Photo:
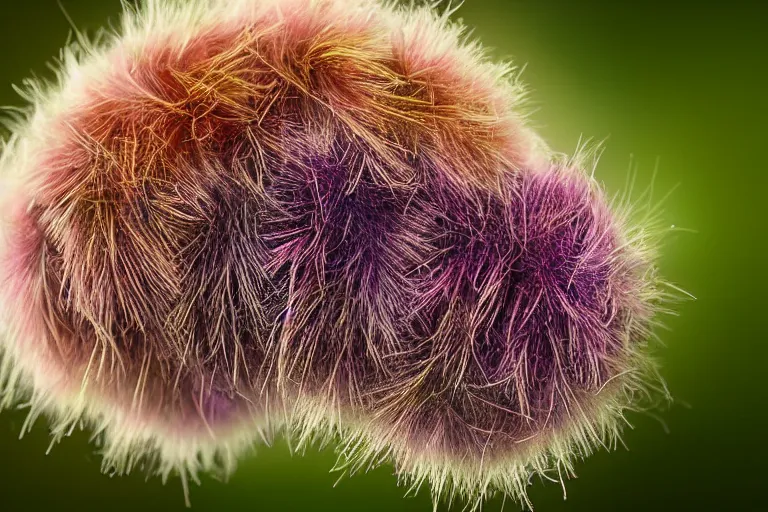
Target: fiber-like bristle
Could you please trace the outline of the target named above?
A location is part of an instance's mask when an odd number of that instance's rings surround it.
[[[123,473],[147,457],[162,475],[178,470],[185,481],[201,469],[231,470],[241,452],[285,423],[301,444],[313,439],[341,440],[342,460],[354,469],[383,461],[393,462],[404,480],[475,500],[499,490],[523,500],[530,472],[571,471],[571,458],[617,438],[622,414],[654,368],[645,348],[658,299],[654,264],[646,238],[636,237],[623,214],[610,208],[601,191],[578,165],[557,162],[525,122],[521,104],[525,93],[511,67],[488,62],[479,46],[465,40],[462,27],[429,9],[357,0],[149,0],[136,9],[127,6],[120,33],[102,33],[91,46],[82,41],[63,50],[57,84],[31,84],[29,118],[18,122],[0,160],[3,359],[0,388],[5,406],[31,395],[31,418],[48,413],[57,439],[85,419],[104,441],[105,466]]]
[[[435,493],[459,494],[474,504],[499,491],[526,501],[525,488],[531,474],[554,472],[559,479],[571,473],[572,458],[587,455],[594,447],[612,445],[617,441],[625,410],[642,405],[641,395],[659,383],[647,345],[654,311],[663,298],[644,238],[634,238],[624,218],[610,211],[601,191],[581,169],[555,164],[543,169],[525,169],[511,180],[504,194],[481,201],[429,184],[430,193],[408,204],[421,220],[411,239],[423,241],[422,254],[406,269],[407,282],[393,294],[378,296],[382,303],[403,311],[402,322],[394,322],[398,348],[382,356],[386,370],[370,388],[368,405],[343,409],[340,422],[323,394],[306,403],[299,431],[346,438],[344,466],[354,472],[380,459],[393,460],[404,479],[415,486],[427,480]],[[397,254],[414,254],[410,244],[404,244]]]

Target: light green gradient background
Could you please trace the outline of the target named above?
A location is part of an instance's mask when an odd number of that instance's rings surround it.
[[[670,431],[649,416],[629,415],[635,428],[624,435],[629,450],[598,454],[577,466],[578,479],[567,482],[568,498],[564,502],[560,485],[535,483],[530,492],[538,511],[685,510],[768,510],[765,490],[766,378],[768,351],[766,332],[766,181],[765,174],[767,60],[766,10],[757,3],[729,2],[723,4],[650,2],[634,6],[620,2],[520,2],[508,0],[468,0],[459,13],[496,55],[529,64],[523,76],[532,89],[533,121],[555,149],[571,153],[581,136],[607,140],[597,174],[611,194],[623,188],[633,154],[640,188],[649,184],[658,158],[657,196],[680,184],[665,206],[665,222],[698,231],[668,236],[661,265],[666,276],[699,298],[678,306],[680,316],[664,318],[670,331],[661,333],[667,347],[660,350],[665,378],[678,403],[660,414]],[[145,483],[143,474],[114,479],[100,474],[100,460],[84,433],[77,433],[45,455],[49,443],[44,419],[21,441],[17,440],[24,412],[0,413],[0,510],[44,509],[173,511],[183,509],[182,489],[177,479],[164,486],[155,477]],[[265,511],[428,511],[432,508],[426,491],[406,500],[387,466],[334,484],[333,453],[312,451],[303,457],[289,455],[286,445],[280,443],[244,460],[227,485],[204,477],[202,487],[192,486],[191,495],[194,511],[244,510]],[[28,1],[6,1],[0,9],[0,104],[21,104],[10,86],[34,71],[45,75],[45,64],[65,39],[70,28],[54,0]],[[64,0],[64,5],[79,27],[95,28],[118,13],[119,1]],[[485,509],[498,511],[502,501],[494,500]]]

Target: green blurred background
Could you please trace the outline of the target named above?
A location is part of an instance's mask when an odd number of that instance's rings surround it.
[[[635,429],[626,431],[627,450],[598,454],[577,465],[578,478],[567,482],[567,501],[558,484],[535,482],[530,494],[538,511],[687,510],[768,510],[765,486],[768,350],[765,319],[768,314],[766,266],[766,141],[768,133],[768,64],[767,9],[758,2],[642,2],[546,1],[468,0],[458,12],[496,56],[528,64],[523,78],[532,88],[533,121],[555,149],[572,153],[580,137],[608,138],[597,174],[611,194],[622,189],[633,161],[639,187],[647,186],[657,166],[656,189],[659,196],[680,184],[665,206],[664,222],[688,229],[667,237],[661,264],[664,274],[699,299],[678,305],[679,316],[664,318],[670,331],[660,333],[667,347],[660,350],[665,377],[677,403],[659,414],[668,429],[648,415],[629,415]],[[24,411],[0,413],[0,510],[70,509],[85,510],[184,510],[182,490],[177,478],[166,484],[140,474],[114,479],[100,473],[100,461],[84,433],[76,433],[45,455],[49,442],[45,421],[40,419],[31,433],[18,441]],[[427,491],[405,499],[388,466],[334,484],[338,475],[329,472],[335,458],[329,451],[311,451],[303,457],[292,456],[283,442],[245,459],[227,484],[207,478],[190,490],[194,511],[242,510],[429,511],[432,507]],[[71,30],[55,0],[5,0],[0,11],[0,104],[15,105],[22,103],[11,87],[32,72],[46,76],[46,65]],[[92,29],[118,17],[119,0],[62,0],[78,28]],[[500,510],[502,500],[493,500],[484,510]],[[519,509],[508,501],[505,510]]]

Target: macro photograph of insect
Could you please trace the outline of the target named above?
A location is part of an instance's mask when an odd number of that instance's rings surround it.
[[[766,179],[768,9],[759,2],[714,3],[479,0],[13,0],[3,4],[0,24],[0,236],[0,510],[237,511],[463,511],[768,510],[765,434],[768,405]]]

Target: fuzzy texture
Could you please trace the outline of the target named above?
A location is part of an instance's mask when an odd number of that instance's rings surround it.
[[[665,297],[652,264],[647,217],[643,229],[629,226],[627,205],[610,210],[599,186],[574,163],[562,161],[540,170],[523,170],[500,196],[456,197],[454,191],[426,185],[428,201],[410,203],[421,220],[414,238],[423,244],[405,284],[383,302],[393,304],[405,300],[397,330],[398,349],[384,358],[387,376],[369,390],[370,399],[362,414],[350,407],[338,418],[328,414],[335,410],[327,395],[320,395],[307,405],[304,418],[297,431],[310,441],[314,432],[337,432],[344,441],[342,467],[352,472],[392,459],[403,478],[413,489],[428,481],[436,495],[450,499],[458,495],[475,504],[499,491],[528,503],[525,488],[534,473],[560,480],[573,474],[573,460],[588,455],[597,446],[614,446],[619,440],[625,410],[649,404],[648,393],[653,387],[656,396],[668,396],[652,359],[648,355],[653,317]]]
[[[302,444],[317,440],[339,443],[342,465],[352,471],[387,460],[410,485],[431,484],[434,494],[461,495],[475,505],[497,490],[522,500],[531,473],[570,475],[572,459],[617,439],[624,409],[634,406],[655,370],[646,345],[661,298],[647,220],[634,229],[626,203],[610,206],[581,161],[555,158],[524,121],[524,91],[511,67],[489,63],[479,46],[464,39],[463,28],[435,10],[351,0],[149,0],[136,9],[126,7],[121,30],[64,49],[57,84],[28,84],[29,110],[14,123],[0,163],[0,261],[2,336],[1,397],[6,406],[28,398],[33,419],[43,411],[51,417],[56,440],[83,420],[94,427],[103,446],[105,468],[123,472],[150,458],[159,472],[195,476],[200,469],[231,471],[238,455],[282,426]]]

